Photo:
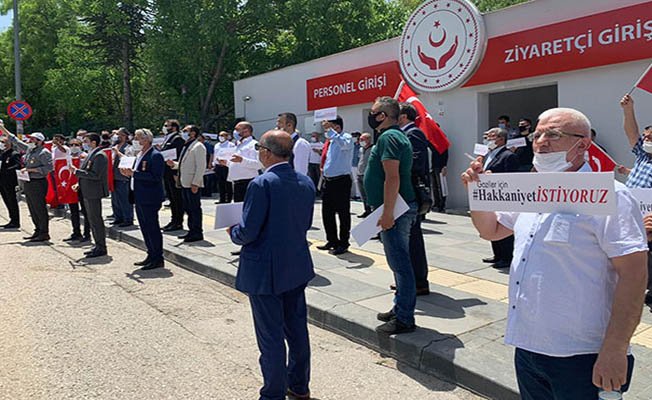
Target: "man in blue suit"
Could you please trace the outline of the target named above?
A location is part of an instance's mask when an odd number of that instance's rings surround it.
[[[133,169],[120,169],[123,175],[131,177],[131,187],[133,191],[137,217],[147,250],[147,256],[145,260],[133,264],[137,266],[141,266],[143,271],[164,267],[163,248],[163,240],[159,222],[159,211],[165,197],[163,183],[163,177],[165,169],[165,163],[162,155],[152,146],[153,134],[147,129],[140,129],[135,132],[134,145],[135,150],[139,151]]]
[[[287,396],[297,399],[309,399],[310,355],[305,294],[306,285],[315,275],[306,235],[312,224],[315,190],[310,178],[294,171],[288,162],[293,153],[293,142],[290,135],[282,131],[271,131],[264,134],[256,148],[266,172],[254,179],[248,186],[243,208],[243,216],[240,224],[229,228],[229,234],[234,244],[243,246],[236,281],[236,288],[249,295],[258,345],[261,354],[260,363],[265,384],[260,391],[260,400],[284,400]],[[289,348],[287,364],[285,340]]]

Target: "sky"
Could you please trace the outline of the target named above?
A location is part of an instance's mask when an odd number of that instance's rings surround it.
[[[4,31],[9,27],[11,26],[12,22],[12,14],[11,12],[6,15],[0,15],[0,31]]]

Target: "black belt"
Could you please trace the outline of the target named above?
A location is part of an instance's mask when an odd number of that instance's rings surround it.
[[[325,181],[329,182],[330,181],[335,181],[347,178],[350,178],[350,175],[346,174],[344,175],[343,175],[332,177],[327,177],[325,176],[323,177]]]
[[[240,180],[236,180],[232,183],[240,183],[249,182],[253,180],[255,178],[250,178],[252,179],[244,179]]]

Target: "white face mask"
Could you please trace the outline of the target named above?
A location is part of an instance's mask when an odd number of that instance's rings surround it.
[[[311,142],[313,143],[317,143],[317,138],[315,137],[311,137]]]
[[[497,145],[495,140],[485,140],[484,143],[490,150],[492,150],[496,149]]]
[[[81,148],[78,146],[75,145],[70,147],[71,154],[75,155],[81,153]]]
[[[222,136],[221,135],[218,139],[220,143],[222,143],[226,142],[226,138]]]
[[[644,141],[642,146],[644,151],[649,154],[652,154],[652,142],[646,141]]]
[[[165,136],[166,135],[170,132],[168,132],[168,128],[164,126],[162,128],[162,132]]]
[[[563,172],[569,169],[573,164],[567,161],[567,151],[558,151],[560,152],[544,153],[534,153],[533,164],[537,172]]]
[[[182,138],[186,141],[188,141],[189,137],[189,133],[188,133],[184,131],[181,134]]]
[[[36,146],[36,144],[32,142],[31,142],[27,144],[28,149],[31,150],[35,148]]]
[[[5,151],[6,149],[6,145],[4,143],[0,143],[0,151]]]
[[[132,150],[138,152],[140,152],[142,150],[142,146],[139,142],[135,141],[137,142],[133,142],[132,146]]]

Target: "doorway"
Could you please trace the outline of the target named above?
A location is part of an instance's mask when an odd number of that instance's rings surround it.
[[[531,120],[534,128],[538,116],[544,111],[548,109],[558,107],[558,88],[556,84],[552,85],[532,88],[515,90],[489,94],[489,109],[487,125],[487,129],[497,126],[498,117],[505,115],[510,116],[510,124],[512,128],[517,128],[520,118],[527,118]]]

